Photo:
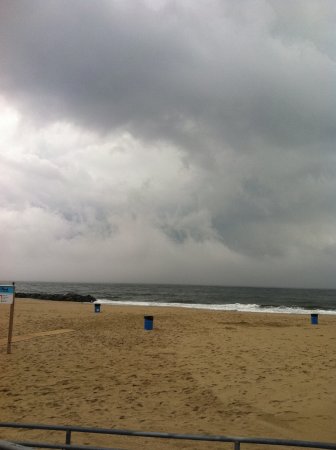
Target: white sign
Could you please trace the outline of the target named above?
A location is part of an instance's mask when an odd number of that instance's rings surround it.
[[[0,304],[12,304],[14,299],[14,286],[10,285],[0,285]]]

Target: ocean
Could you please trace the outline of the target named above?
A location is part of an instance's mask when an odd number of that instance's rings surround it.
[[[287,313],[305,314],[310,313],[336,314],[336,289],[305,289],[283,288],[241,287],[181,285],[147,284],[126,284],[80,283],[32,282],[16,282],[16,292],[31,293],[53,293],[60,294],[74,292],[83,295],[93,295],[99,303],[115,305],[168,306],[203,309],[251,312]]]

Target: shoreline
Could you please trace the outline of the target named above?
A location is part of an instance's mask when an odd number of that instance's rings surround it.
[[[264,319],[273,318],[280,321],[290,322],[303,324],[310,327],[311,326],[310,315],[316,310],[307,310],[301,313],[277,311],[277,312],[260,309],[256,311],[245,311],[233,309],[216,309],[208,308],[208,304],[203,308],[193,304],[190,307],[182,304],[154,304],[137,302],[131,303],[118,302],[112,303],[99,300],[92,302],[63,301],[46,299],[24,298],[15,298],[15,311],[19,308],[25,310],[25,315],[32,306],[34,311],[41,311],[43,316],[48,316],[53,311],[62,311],[62,316],[66,316],[71,311],[71,320],[75,318],[74,313],[80,312],[78,320],[83,316],[87,319],[93,317],[108,315],[109,317],[115,313],[122,316],[128,313],[142,317],[149,314],[148,309],[153,314],[165,316],[166,313],[183,317],[208,315],[214,317],[226,317],[232,320],[240,316],[253,321],[257,317],[262,324]],[[324,314],[323,310],[318,318],[325,319],[325,323],[335,323],[335,340],[336,338],[336,314]],[[95,304],[101,304],[101,308],[99,313],[95,313]],[[0,317],[0,325],[4,320],[4,313]],[[9,305],[2,305],[1,310],[7,307],[9,313]],[[224,305],[214,305],[217,306],[226,306]],[[15,312],[15,321],[17,317]],[[320,320],[318,325],[321,325]]]
[[[36,294],[36,296],[32,297],[25,293],[17,293],[15,298],[23,298],[27,300],[55,301],[68,302],[72,302],[88,304],[96,304],[126,307],[130,306],[141,307],[150,307],[191,309],[228,312],[279,314],[310,315],[310,314],[327,315],[336,315],[336,310],[313,308],[302,308],[295,306],[263,306],[256,304],[235,303],[229,304],[213,304],[169,302],[154,302],[132,301],[115,301],[107,299],[102,299],[96,298],[90,295],[82,295],[74,293],[62,294],[49,294],[49,297],[44,294]]]
[[[230,304],[211,304],[183,303],[137,302],[126,301],[122,302],[103,299],[96,299],[94,303],[109,306],[128,306],[168,308],[176,308],[204,310],[224,312],[230,312],[275,314],[283,314],[306,315],[315,314],[336,315],[336,310],[322,309],[307,309],[296,307],[281,306],[267,307],[260,306],[256,304],[244,304],[240,303]]]
[[[237,435],[324,441],[336,441],[334,422],[336,411],[335,361],[336,316],[324,315],[317,326],[311,325],[309,317],[303,315],[201,310],[184,308],[124,306],[103,306],[100,313],[94,313],[94,304],[84,303],[16,299],[13,337],[21,336],[21,340],[12,343],[12,355],[7,355],[5,345],[0,345],[0,364],[3,369],[0,381],[0,422],[68,424],[179,433]],[[7,337],[9,305],[1,305],[0,338]],[[154,330],[144,331],[144,315],[149,313],[154,316]],[[18,439],[17,431],[0,431],[1,438]],[[91,442],[95,445],[112,446],[104,438],[94,437]],[[127,446],[127,441],[113,441],[113,445]],[[48,439],[48,433],[40,432],[41,439]],[[76,438],[76,443],[84,444],[85,439]],[[169,448],[158,442],[157,449]]]

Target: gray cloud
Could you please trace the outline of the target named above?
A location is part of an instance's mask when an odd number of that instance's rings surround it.
[[[57,119],[66,117],[90,127],[108,131],[117,127],[126,127],[145,137],[174,140],[190,147],[204,145],[202,135],[207,134],[219,144],[223,139],[236,149],[260,144],[278,146],[304,145],[322,139],[334,138],[335,100],[331,94],[335,87],[335,62],[316,47],[322,39],[319,27],[315,44],[312,30],[309,39],[300,36],[287,44],[280,38],[275,38],[282,28],[287,28],[282,7],[279,15],[273,4],[259,2],[255,4],[243,3],[238,10],[245,12],[244,19],[231,14],[231,6],[214,2],[185,8],[171,3],[157,12],[140,3],[126,8],[112,2],[84,3],[80,1],[64,2],[35,2],[5,2],[2,27],[1,51],[4,62],[2,82],[4,89],[16,95],[20,91],[20,99],[44,118]],[[316,3],[316,13],[321,13],[320,22],[329,22],[328,14],[336,9],[330,4],[322,3],[321,7]],[[287,2],[286,15],[311,8],[295,2],[293,8]],[[260,17],[256,23],[256,7]]]
[[[0,156],[6,175],[1,178],[2,233],[19,243],[8,250],[13,262],[22,264],[19,274],[24,274],[31,255],[38,255],[28,277],[68,277],[120,281],[164,281],[245,284],[334,286],[334,276],[331,262],[335,252],[335,170],[336,98],[335,27],[336,7],[332,1],[187,2],[42,1],[11,0],[1,2],[0,27],[0,90],[5,104],[18,111],[19,119],[4,122],[4,129],[11,130],[2,146]],[[20,219],[20,223],[8,230],[8,222]]]

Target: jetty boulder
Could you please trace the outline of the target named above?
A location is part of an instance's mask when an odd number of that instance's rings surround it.
[[[97,299],[91,295],[82,295],[77,293],[71,292],[60,294],[52,293],[54,294],[46,293],[26,293],[28,292],[22,293],[18,292],[14,294],[18,298],[28,298],[39,299],[59,301],[85,302],[93,302]]]

